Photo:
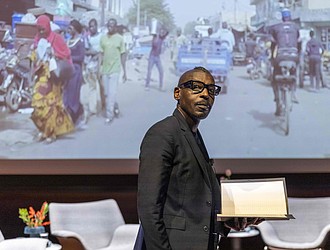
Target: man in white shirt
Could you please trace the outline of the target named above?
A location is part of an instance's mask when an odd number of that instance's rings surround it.
[[[222,29],[220,29],[213,35],[212,33],[212,36],[217,38],[220,39],[221,47],[227,50],[227,59],[231,68],[233,65],[233,63],[232,54],[235,43],[235,38],[232,32],[229,28],[227,22],[223,22],[222,25]]]
[[[177,31],[177,37],[174,39],[173,44],[173,49],[172,47],[173,52],[172,59],[175,70],[176,68],[176,64],[178,60],[179,49],[183,46],[187,45],[188,43],[187,39],[182,33],[182,32],[181,28],[178,28]]]
[[[223,22],[222,25],[222,29],[219,29],[216,35],[222,41],[224,41],[228,43],[227,48],[230,53],[232,53],[235,43],[235,38],[232,32],[229,28],[227,22]]]

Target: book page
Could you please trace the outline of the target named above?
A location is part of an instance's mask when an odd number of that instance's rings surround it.
[[[227,182],[221,183],[222,209],[222,214],[225,215],[267,215],[271,216],[286,215],[288,214],[287,207],[287,201],[286,192],[283,179],[272,181],[255,181],[247,182],[248,181],[241,182]]]

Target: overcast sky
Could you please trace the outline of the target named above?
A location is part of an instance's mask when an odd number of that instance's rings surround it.
[[[234,6],[235,0],[230,1],[226,0],[165,0],[169,7],[171,12],[174,16],[176,25],[184,28],[184,25],[188,22],[197,20],[198,17],[205,17],[205,18],[219,14],[221,10],[228,12],[234,12]],[[250,7],[250,0],[237,0],[237,11],[253,11],[254,7]],[[132,4],[132,0],[122,0],[123,8],[127,10]]]
[[[234,12],[234,6],[235,0],[231,1],[225,0],[192,0],[188,1],[184,0],[165,0],[169,7],[175,18],[176,25],[183,27],[187,22],[197,20],[198,17],[204,17],[206,18],[220,13],[221,10],[225,11],[229,11]],[[253,11],[254,8],[250,6],[250,0],[238,0],[236,5],[237,11]]]
[[[206,18],[220,12],[221,5],[221,1],[217,0],[192,0],[188,1],[182,0],[166,0],[170,9],[174,16],[176,25],[183,27],[188,22],[197,20],[198,17],[204,17]]]

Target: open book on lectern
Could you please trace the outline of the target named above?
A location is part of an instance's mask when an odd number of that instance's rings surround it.
[[[293,215],[289,214],[288,207],[287,191],[286,188],[285,178],[271,178],[267,179],[252,179],[230,180],[221,180],[221,214],[217,214],[217,221],[223,221],[237,217],[258,218],[262,218],[268,220],[281,220],[294,219]]]

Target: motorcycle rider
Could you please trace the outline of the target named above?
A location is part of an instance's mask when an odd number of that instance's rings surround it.
[[[245,43],[246,57],[247,58],[254,58],[256,61],[256,53],[257,43],[255,37],[256,36],[252,33],[250,33]]]
[[[245,43],[246,59],[252,58],[257,68],[260,68],[260,61],[261,51],[262,53],[260,46],[256,41],[256,37],[254,33],[250,33]]]
[[[255,36],[252,32],[248,36],[246,41],[245,41],[246,61],[247,69],[247,73],[250,74],[250,78],[252,79],[254,79],[255,75],[257,77],[259,77],[258,72],[258,65],[257,44]]]
[[[281,106],[281,101],[279,97],[279,87],[275,79],[275,75],[280,74],[280,68],[278,64],[277,56],[279,56],[279,52],[275,57],[274,52],[276,47],[278,53],[279,49],[292,48],[296,48],[298,52],[296,61],[297,65],[299,60],[299,55],[301,48],[301,43],[299,40],[299,29],[297,25],[291,21],[291,13],[289,9],[284,8],[281,12],[282,16],[282,22],[278,24],[271,27],[270,32],[273,38],[271,46],[271,58],[274,69],[272,80],[272,86],[274,93],[274,99],[276,103],[276,110],[275,115],[280,116],[283,112]],[[296,83],[294,83],[292,98],[292,102],[298,103],[295,93],[296,89]]]

